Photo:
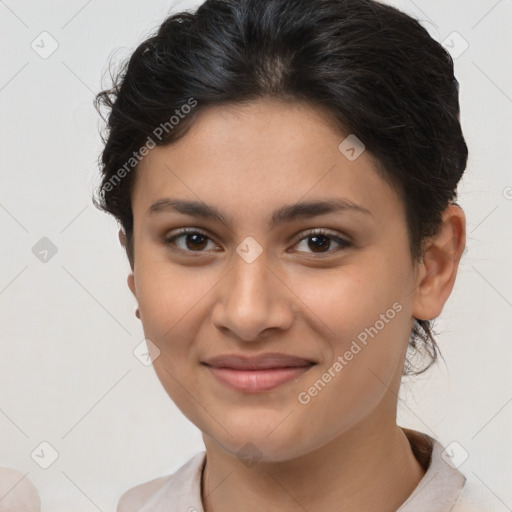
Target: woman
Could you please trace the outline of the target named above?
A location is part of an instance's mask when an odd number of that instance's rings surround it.
[[[208,0],[193,13],[181,12],[166,19],[156,34],[138,47],[110,90],[99,93],[95,106],[109,109],[97,205],[119,219],[121,239],[132,269],[127,282],[136,300],[152,363],[164,388],[186,417],[202,431],[205,449],[176,472],[129,489],[119,500],[118,511],[331,511],[378,510],[384,512],[495,510],[487,495],[458,470],[437,439],[396,425],[397,398],[402,374],[423,372],[438,357],[430,321],[438,317],[452,290],[465,243],[465,215],[455,202],[457,185],[466,167],[467,149],[459,122],[458,86],[449,54],[413,19],[394,8],[369,0]],[[414,367],[409,356],[416,351],[427,357],[424,367]]]

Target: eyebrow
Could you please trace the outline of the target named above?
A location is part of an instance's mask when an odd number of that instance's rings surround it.
[[[373,216],[373,214],[367,209],[346,199],[336,198],[330,199],[298,203],[281,207],[272,214],[270,225],[270,229],[274,228],[278,225],[290,222],[296,219],[318,216],[336,212],[347,211]],[[230,221],[217,207],[203,203],[204,202],[167,198],[162,198],[152,203],[145,214],[149,215],[164,212],[174,211],[186,215],[208,219],[215,220],[230,228]]]

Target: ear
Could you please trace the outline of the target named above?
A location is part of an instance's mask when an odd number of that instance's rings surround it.
[[[425,320],[431,320],[439,316],[453,288],[460,260],[466,244],[466,220],[463,210],[457,205],[451,205],[442,213],[442,223],[437,234],[429,238],[426,242],[424,256],[419,266],[413,292],[413,306],[412,313],[415,318]]]
[[[119,240],[121,245],[124,247],[126,246],[126,235],[123,229],[121,228],[118,233]]]
[[[135,286],[135,284],[134,275],[132,271],[128,276],[127,278],[127,282],[128,286],[135,298],[137,298]]]
[[[132,293],[135,297],[136,298],[135,284],[133,271],[128,275],[127,282],[128,286]],[[121,244],[125,249],[126,247],[126,235],[123,229],[121,228],[118,233],[119,240]]]

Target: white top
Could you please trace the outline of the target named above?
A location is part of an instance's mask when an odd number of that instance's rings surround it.
[[[443,447],[438,441],[423,433],[402,428],[410,443],[414,454],[422,466],[427,468],[422,479],[406,501],[400,507],[396,512],[505,512],[509,510],[495,495],[477,480],[464,476],[446,454]],[[206,459],[206,452],[202,451],[193,457],[173,474],[157,478],[129,489],[121,497],[118,503],[117,512],[204,512],[201,497],[201,483],[202,473]]]

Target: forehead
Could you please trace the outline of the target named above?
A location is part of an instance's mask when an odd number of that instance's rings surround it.
[[[306,200],[324,199],[326,195],[346,198],[367,208],[398,213],[402,206],[395,192],[376,170],[377,162],[367,150],[354,159],[348,158],[344,142],[349,134],[343,133],[333,117],[324,109],[307,104],[266,100],[237,105],[225,105],[209,107],[199,111],[193,125],[183,138],[167,146],[159,146],[149,151],[138,167],[132,200],[134,215],[140,214],[154,202],[167,196],[204,201],[231,213],[235,212],[239,215],[245,212],[264,213],[270,205],[280,205]]]

